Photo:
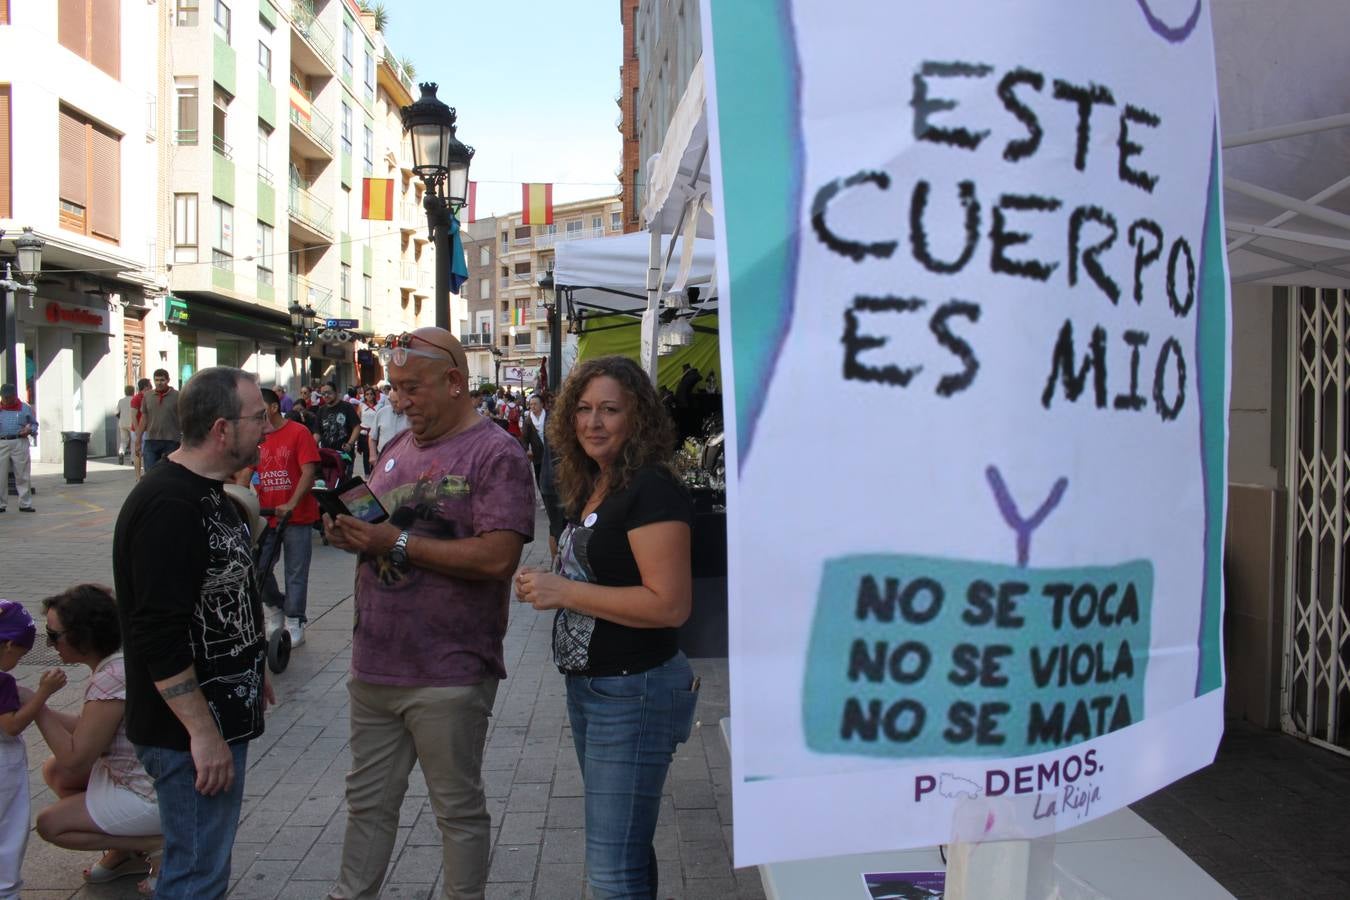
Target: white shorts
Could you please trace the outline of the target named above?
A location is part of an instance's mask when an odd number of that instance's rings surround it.
[[[157,804],[116,783],[105,765],[96,762],[91,772],[85,796],[85,805],[91,819],[100,830],[109,835],[126,836],[148,836],[161,834],[161,823]]]

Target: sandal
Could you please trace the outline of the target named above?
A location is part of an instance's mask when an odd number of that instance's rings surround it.
[[[114,866],[105,866],[102,859],[84,871],[84,880],[88,883],[97,884],[110,882],[127,876],[144,876],[151,872],[151,862],[145,854],[133,853]]]
[[[138,883],[137,888],[138,892],[141,896],[153,898],[155,896],[159,872],[162,864],[162,849],[147,856],[149,870],[145,879]]]

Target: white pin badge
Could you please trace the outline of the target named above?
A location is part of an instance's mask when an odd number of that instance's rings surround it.
[[[391,458],[385,463],[384,470],[386,473],[391,471],[395,465],[395,459]]]
[[[598,519],[596,512],[593,512],[584,519],[583,524],[586,527],[592,527]]]

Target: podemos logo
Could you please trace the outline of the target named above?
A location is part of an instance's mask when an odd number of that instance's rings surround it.
[[[1010,793],[1014,795],[1041,794],[1066,789],[1068,797],[1078,793],[1069,789],[1082,779],[1088,778],[1103,770],[1094,747],[1081,755],[1076,753],[1044,763],[1016,767],[1011,769],[991,768],[985,771],[982,784],[975,781],[946,772],[938,774],[920,774],[914,777],[914,800],[917,804],[933,793],[948,799],[975,799],[981,796],[995,797]],[[1085,785],[1091,794],[1099,790],[1095,786]]]

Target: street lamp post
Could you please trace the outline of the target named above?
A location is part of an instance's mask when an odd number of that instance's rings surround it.
[[[456,139],[456,110],[441,102],[436,95],[437,83],[421,83],[421,96],[416,102],[402,109],[403,130],[411,136],[414,173],[421,177],[425,186],[424,205],[428,219],[429,234],[435,245],[435,325],[449,330],[449,303],[451,256],[450,229],[452,216],[464,205],[468,189],[468,170],[475,150]]]
[[[36,236],[29,227],[25,227],[22,235],[14,242],[21,281],[13,279],[12,263],[5,262],[5,277],[0,282],[0,287],[4,292],[4,306],[3,315],[5,339],[5,383],[20,386],[17,353],[17,320],[16,291],[29,294],[30,305],[36,292],[35,278],[41,270],[41,255],[45,242]],[[0,239],[5,235],[0,229]]]

